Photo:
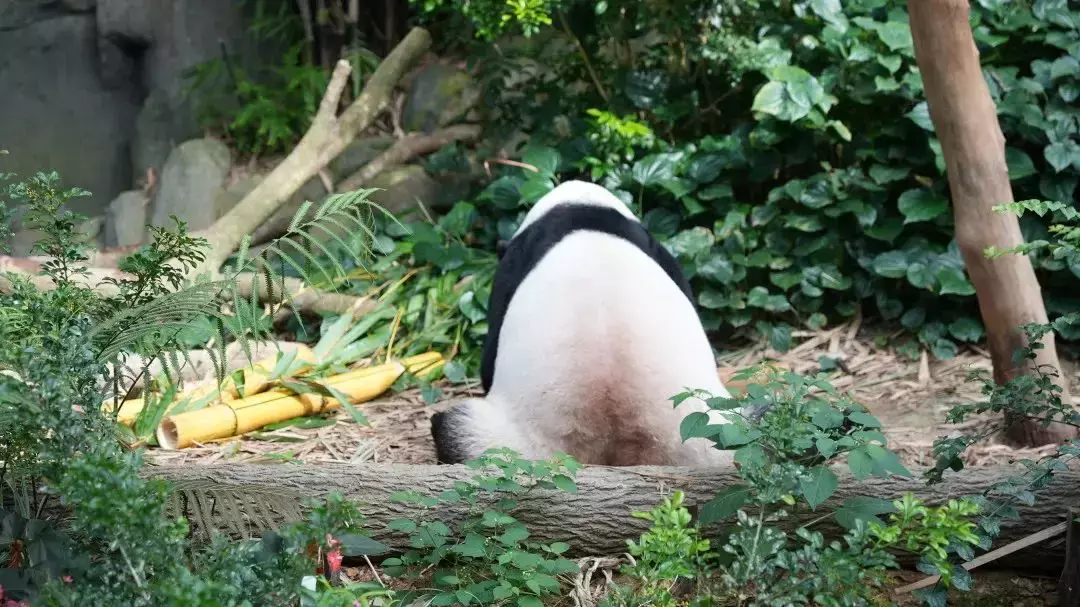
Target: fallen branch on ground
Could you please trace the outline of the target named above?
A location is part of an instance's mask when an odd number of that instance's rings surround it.
[[[345,178],[335,186],[334,191],[341,192],[356,190],[365,187],[379,174],[406,163],[415,158],[432,153],[451,143],[474,141],[480,137],[482,130],[479,125],[454,125],[428,135],[412,134],[405,136],[364,166]],[[295,208],[282,207],[269,219],[257,228],[252,237],[252,244],[261,244],[284,233],[299,208],[298,204]]]
[[[1069,523],[1064,522],[1030,535],[982,555],[962,565],[963,569],[970,571],[980,566],[1000,559],[1019,550],[1029,547],[1065,533]],[[932,586],[940,580],[940,575],[933,575],[916,582],[897,589],[892,592],[896,595],[906,594],[924,588]]]
[[[239,245],[245,235],[250,234],[264,222],[307,181],[314,177],[336,157],[389,106],[392,91],[411,64],[422,55],[431,43],[430,33],[421,28],[415,28],[383,60],[365,84],[360,94],[339,117],[336,112],[352,67],[346,60],[340,60],[334,68],[329,85],[309,129],[289,155],[234,207],[210,227],[196,234],[210,242],[211,252],[204,263],[194,272],[217,270]]]
[[[396,491],[415,490],[434,495],[477,473],[465,466],[386,464],[356,465],[332,463],[287,465],[230,464],[146,466],[143,474],[172,481],[177,490],[174,505],[188,516],[196,530],[203,533],[212,528],[240,535],[256,534],[299,517],[297,504],[307,499],[321,499],[334,491],[360,503],[373,537],[397,549],[404,547],[405,536],[384,531],[390,520],[419,514],[390,499]],[[647,522],[630,516],[631,511],[649,510],[666,494],[676,490],[685,491],[688,505],[706,503],[721,489],[741,481],[736,471],[664,467],[587,467],[578,474],[578,493],[538,492],[522,498],[515,516],[528,527],[534,541],[569,541],[574,555],[618,554],[626,551],[625,539],[636,539],[647,527]],[[844,498],[867,495],[893,500],[908,491],[931,504],[980,492],[1003,476],[1017,473],[1018,467],[992,466],[968,469],[931,488],[918,477],[922,470],[912,470],[916,477],[856,481],[844,468],[835,468],[841,482],[836,494],[815,512],[808,512],[794,520],[804,523],[838,507]],[[1020,508],[1019,518],[1006,520],[996,544],[1003,545],[1060,522],[1067,506],[1080,501],[1080,471],[1061,472],[1055,482],[1043,490],[1034,506]],[[995,565],[1038,570],[1057,567],[1053,574],[1060,573],[1061,548],[1040,547],[1037,551],[1018,551],[996,560]],[[441,505],[425,516],[441,520],[453,528],[464,511]],[[838,527],[814,526],[834,538]],[[708,528],[707,535],[717,537],[716,528]]]
[[[320,315],[350,313],[360,316],[374,308],[377,303],[369,297],[325,292],[310,286],[295,278],[275,279],[272,288],[268,288],[264,277],[253,273],[241,273],[236,276],[238,292],[242,298],[250,298],[253,289],[258,289],[257,296],[260,302],[270,304],[286,303],[294,311]],[[54,286],[49,278],[37,274],[45,258],[36,257],[30,258],[13,257],[0,255],[0,273],[9,272],[27,276],[38,290],[51,290]],[[132,277],[116,268],[87,268],[87,274],[72,277],[73,281],[94,290],[97,294],[108,297],[117,295],[118,291],[115,285],[103,281],[107,278],[123,279]],[[10,292],[11,285],[9,280],[0,275],[0,293]]]

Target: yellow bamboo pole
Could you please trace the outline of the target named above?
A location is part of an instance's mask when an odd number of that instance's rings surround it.
[[[342,406],[338,399],[311,392],[297,393],[284,387],[275,387],[262,393],[194,411],[167,416],[157,429],[158,444],[167,449],[182,449],[196,444],[246,433],[270,424],[333,409]],[[344,395],[353,403],[366,402],[383,394],[406,370],[419,374],[426,374],[444,362],[440,353],[430,352],[405,359],[347,372],[321,381]]]

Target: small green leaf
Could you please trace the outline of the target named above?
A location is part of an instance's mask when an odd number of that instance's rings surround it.
[[[948,327],[950,335],[958,340],[970,343],[976,343],[983,337],[984,331],[982,323],[977,319],[973,317],[963,317],[952,322]]]

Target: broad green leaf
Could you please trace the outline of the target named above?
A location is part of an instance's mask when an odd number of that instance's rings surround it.
[[[872,264],[874,272],[881,276],[889,278],[899,278],[905,276],[908,270],[908,261],[907,254],[903,251],[891,251],[880,254],[876,257]]]
[[[711,185],[698,193],[697,195],[699,199],[707,201],[718,200],[724,200],[734,198],[734,193],[732,188],[729,184],[723,183]]]
[[[721,254],[713,254],[697,267],[697,273],[700,275],[723,284],[728,284],[733,281],[735,274],[735,269],[730,260]]]
[[[868,477],[874,469],[874,463],[872,458],[866,453],[865,448],[858,448],[849,452],[847,459],[849,467],[856,480],[862,480]]]
[[[869,173],[870,177],[878,184],[884,184],[889,183],[903,179],[910,174],[910,168],[901,166],[897,167],[876,164],[870,167]]]
[[[912,473],[904,467],[895,453],[885,448],[875,444],[870,444],[865,447],[868,456],[879,466],[885,471],[901,476],[908,477],[912,476]]]
[[[1009,175],[1010,180],[1018,180],[1037,174],[1037,170],[1030,156],[1025,152],[1016,148],[1011,147],[1007,147],[1005,151]]]
[[[881,426],[880,422],[873,416],[867,413],[860,411],[853,411],[846,416],[853,422],[866,427],[875,428],[880,428]]]
[[[982,339],[984,332],[982,323],[974,317],[966,316],[951,322],[948,328],[950,335],[958,340],[970,343],[975,343]]]
[[[816,510],[816,507],[826,501],[835,491],[838,486],[838,479],[831,469],[823,465],[811,469],[809,478],[800,480],[800,487],[804,496],[809,504],[812,510]]]
[[[551,177],[534,174],[523,183],[520,189],[520,193],[521,197],[524,202],[535,202],[554,188],[555,184]]]
[[[848,24],[847,20],[843,12],[840,0],[811,0],[810,5],[812,11],[824,21],[841,32],[846,31]]]
[[[834,440],[827,437],[822,437],[815,440],[815,445],[820,454],[827,459],[832,457],[836,453],[837,447],[837,442]]]
[[[734,460],[742,466],[750,468],[759,468],[763,466],[767,463],[767,456],[761,446],[756,443],[749,443],[735,451]]]
[[[635,183],[645,186],[652,186],[673,178],[676,164],[679,155],[670,153],[659,153],[647,156],[636,162],[632,169],[631,174]]]
[[[720,428],[716,425],[710,425],[708,414],[701,412],[693,412],[684,417],[680,425],[680,436],[684,442],[691,438],[708,438],[717,434]]]
[[[916,105],[911,111],[905,115],[914,122],[921,128],[929,132],[934,132],[934,127],[930,116],[927,102],[923,101]]]
[[[719,155],[711,154],[696,156],[687,169],[687,176],[700,184],[710,183],[716,180],[724,166],[724,157]]]
[[[879,55],[877,58],[877,62],[882,66],[886,68],[890,73],[894,73],[899,70],[902,64],[902,57],[895,55]]]
[[[881,40],[890,50],[894,51],[908,50],[913,48],[913,41],[911,31],[908,24],[900,21],[889,21],[876,28],[878,35]]]
[[[751,109],[754,112],[758,112],[774,116],[779,116],[783,111],[786,98],[785,88],[783,82],[771,81],[764,84],[754,97]]]
[[[369,537],[356,534],[342,534],[337,539],[341,540],[342,552],[345,556],[371,556],[385,553],[389,551],[389,547]]]
[[[898,200],[899,211],[905,216],[905,224],[932,220],[944,213],[948,207],[948,202],[945,198],[939,197],[925,188],[912,188],[901,194]]]
[[[1055,172],[1060,172],[1072,165],[1080,165],[1080,146],[1074,142],[1070,141],[1060,142],[1049,144],[1044,150],[1044,156],[1048,163],[1054,168]]]
[[[530,147],[524,151],[522,158],[522,162],[533,166],[539,169],[541,175],[550,177],[555,175],[561,161],[561,157],[558,151],[549,147]]]
[[[708,525],[734,515],[739,509],[749,501],[751,491],[746,485],[733,485],[722,490],[712,499],[700,507],[698,517],[701,525]]]
[[[856,520],[861,520],[868,523],[886,524],[878,515],[891,513],[895,511],[895,507],[891,501],[873,497],[855,496],[844,500],[842,507],[834,513],[838,524],[847,529],[854,529]]]
[[[939,294],[943,295],[952,294],[964,296],[974,295],[975,291],[974,287],[966,277],[962,269],[953,267],[945,267],[938,270],[937,279],[940,286]]]
[[[786,352],[791,348],[792,330],[791,326],[785,323],[778,323],[770,329],[768,337],[771,347],[778,352]]]
[[[914,262],[908,267],[907,276],[909,283],[918,288],[923,289],[932,289],[934,278],[928,266],[921,262]]]

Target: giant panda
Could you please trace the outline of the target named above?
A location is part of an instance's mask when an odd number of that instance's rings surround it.
[[[602,186],[582,181],[566,181],[535,202],[508,243],[502,245],[488,306],[488,329],[481,361],[482,398],[469,398],[430,419],[438,462],[445,464],[463,463],[494,447],[509,447],[528,459],[542,459],[562,451],[585,465],[730,465],[731,451],[720,451],[707,439],[680,440],[680,422],[692,411],[706,411],[714,422],[724,423],[724,415],[692,397],[675,408],[670,398],[687,390],[704,390],[715,396],[730,397],[719,378],[713,353],[694,305],[691,287],[674,257],[655,240],[622,201]]]

